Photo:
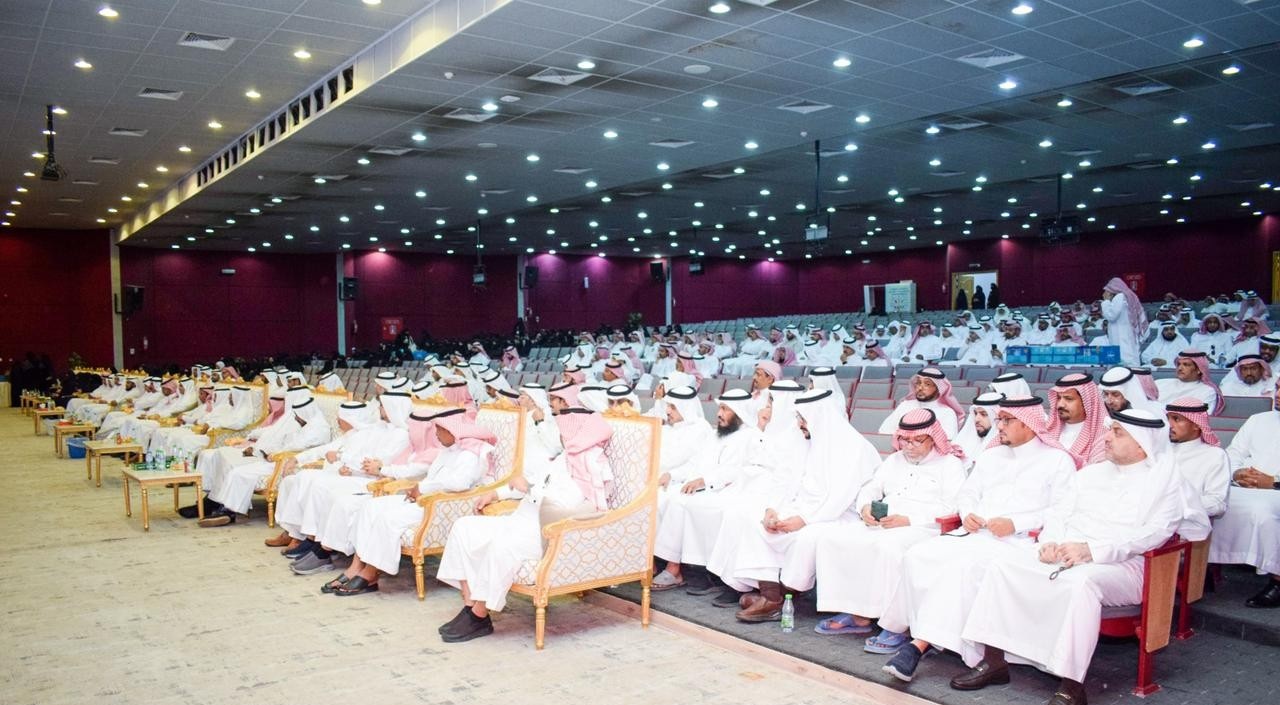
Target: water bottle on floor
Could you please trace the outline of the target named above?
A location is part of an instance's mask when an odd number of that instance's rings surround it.
[[[781,611],[781,628],[784,633],[790,633],[794,630],[795,620],[795,610],[791,593],[784,596],[784,602]]]

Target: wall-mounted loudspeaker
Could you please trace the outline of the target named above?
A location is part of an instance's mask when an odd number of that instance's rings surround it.
[[[658,282],[666,282],[666,274],[664,262],[651,262],[649,266],[652,280]]]
[[[539,269],[535,266],[526,266],[524,269],[523,286],[527,289],[535,287],[538,282],[539,274]]]
[[[352,301],[356,300],[358,293],[358,279],[353,277],[344,277],[339,284],[339,300],[346,301]]]

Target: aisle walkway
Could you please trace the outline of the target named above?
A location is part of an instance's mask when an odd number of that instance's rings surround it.
[[[434,629],[457,612],[457,592],[433,583],[425,603],[414,599],[411,572],[385,581],[382,593],[341,599],[318,593],[323,577],[293,577],[276,550],[261,545],[268,532],[261,518],[221,529],[201,529],[175,515],[165,492],[154,498],[151,531],[144,535],[139,517],[126,519],[117,464],[105,465],[102,489],[85,481],[83,460],[54,460],[51,439],[31,436],[31,422],[14,409],[0,410],[0,532],[7,540],[0,558],[0,599],[6,643],[0,658],[0,701],[10,705],[234,703],[503,703],[662,702],[666,693],[680,703],[868,704],[847,692],[656,627],[647,629],[604,608],[568,600],[552,603],[546,651],[534,652],[532,607],[520,597],[497,619],[495,636],[460,645],[442,644]],[[886,702],[910,701],[888,690]]]

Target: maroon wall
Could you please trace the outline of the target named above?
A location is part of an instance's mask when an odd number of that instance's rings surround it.
[[[481,290],[472,285],[474,258],[467,256],[451,256],[405,253],[370,252],[348,253],[346,265],[348,275],[358,278],[358,299],[346,305],[348,345],[361,348],[376,347],[381,341],[381,318],[398,316],[412,335],[417,339],[425,329],[435,338],[464,337],[481,332],[510,333],[516,318],[515,257],[496,257],[485,260],[488,286]]]
[[[110,238],[106,230],[73,231],[5,229],[0,234],[0,361],[0,370],[8,369],[11,360],[27,353],[48,354],[58,370],[65,370],[68,356],[77,352],[87,364],[110,365],[112,352],[112,304],[110,278]]]
[[[122,286],[145,287],[143,310],[124,321],[125,365],[211,362],[223,356],[250,356],[334,351],[336,344],[336,262],[334,254],[297,255],[201,251],[178,251],[121,247]],[[221,269],[235,269],[235,275],[222,275]]]
[[[665,284],[651,279],[649,264],[652,260],[638,258],[543,254],[528,257],[527,264],[539,269],[538,284],[526,291],[526,306],[531,330],[565,328],[594,329],[602,323],[614,326],[623,326],[631,313],[640,312],[646,325],[662,325],[665,320]]]

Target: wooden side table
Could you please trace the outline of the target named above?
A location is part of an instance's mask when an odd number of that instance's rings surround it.
[[[132,455],[136,455],[140,459],[143,454],[143,447],[138,444],[119,444],[109,441],[89,441],[85,443],[86,451],[86,465],[87,479],[93,478],[96,467],[96,486],[101,488],[101,465],[103,456],[120,455],[126,463]]]
[[[130,481],[136,482],[140,489],[144,532],[149,530],[149,489],[155,487],[172,487],[175,512],[179,507],[179,487],[185,485],[193,485],[196,493],[196,503],[199,519],[204,519],[202,495],[202,475],[198,473],[175,472],[166,470],[151,471],[137,470],[127,465],[122,474],[124,490],[125,512],[127,517],[132,517],[131,504]]]
[[[32,413],[34,421],[34,435],[40,435],[41,425],[42,421],[47,418],[56,418],[65,415],[66,411],[62,408],[55,408],[53,409],[34,409]]]
[[[64,456],[65,446],[65,441],[71,437],[85,434],[89,439],[93,438],[96,428],[91,424],[81,424],[74,423],[70,424],[60,424],[54,426],[54,447],[56,457],[60,458]]]

